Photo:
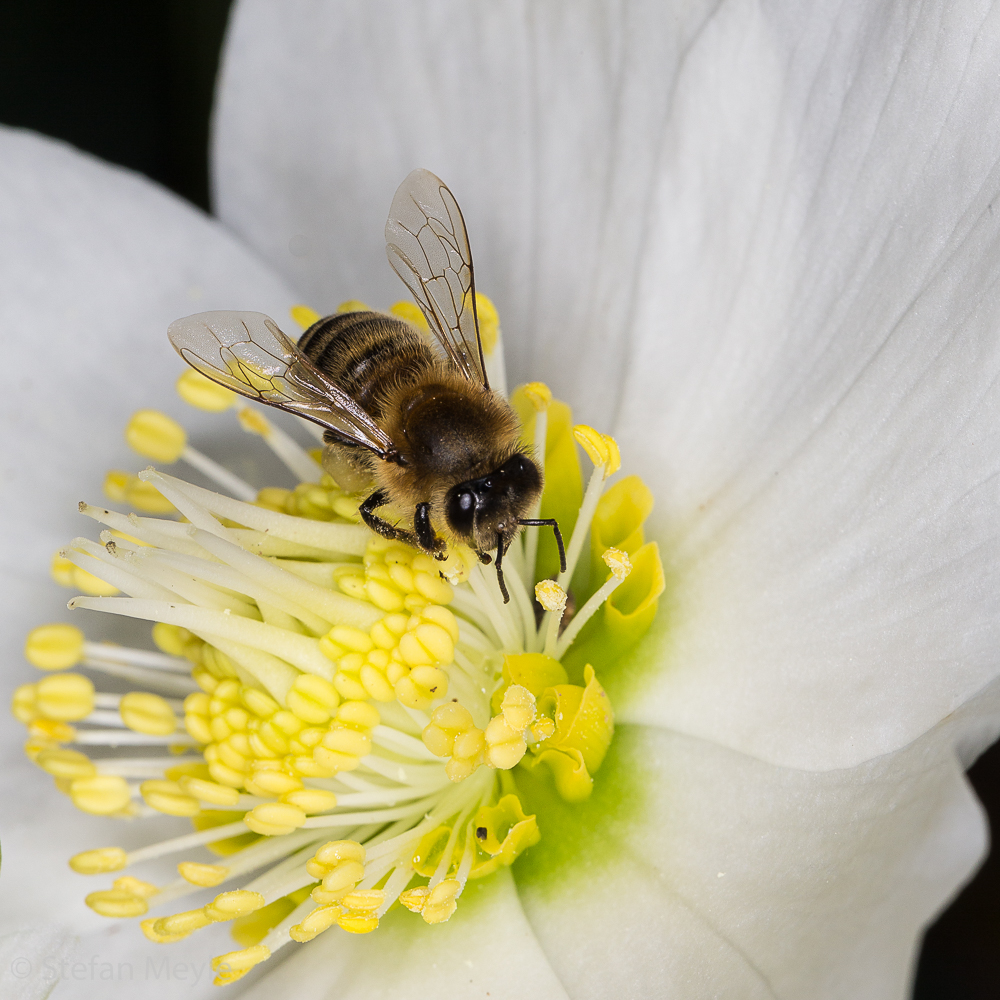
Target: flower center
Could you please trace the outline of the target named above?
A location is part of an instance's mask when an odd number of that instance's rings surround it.
[[[431,925],[450,918],[467,883],[511,864],[544,834],[544,818],[525,814],[516,784],[520,768],[548,775],[563,800],[587,799],[615,730],[610,702],[596,675],[647,628],[663,583],[658,554],[641,539],[648,492],[634,476],[604,491],[620,460],[613,438],[570,423],[568,409],[537,382],[514,394],[529,445],[545,467],[545,492],[535,516],[557,517],[570,533],[563,573],[536,526],[524,530],[503,557],[510,602],[502,598],[495,573],[465,547],[452,547],[444,563],[361,525],[357,497],[342,490],[292,438],[193,370],[177,386],[184,400],[209,411],[237,407],[242,427],[264,439],[301,482],[295,489],[254,489],[188,445],[183,429],[164,414],[142,410],[130,423],[126,437],[138,452],[163,463],[184,459],[223,486],[229,497],[154,471],[110,474],[105,487],[112,498],[150,514],[178,513],[183,520],[120,513],[83,504],[80,511],[105,526],[100,543],[78,538],[53,562],[54,577],[84,593],[69,605],[150,620],[158,653],[89,641],[71,625],[45,625],[28,636],[26,656],[49,676],[14,693],[13,712],[30,730],[26,752],[84,812],[122,817],[160,813],[191,818],[194,832],[133,850],[110,846],[81,852],[69,862],[81,874],[110,874],[166,855],[180,855],[177,880],[161,887],[126,874],[86,898],[92,910],[110,917],[135,916],[229,881],[242,882],[200,907],[142,920],[142,930],[153,942],[174,942],[213,922],[230,921],[241,949],[216,958],[217,983],[232,982],[289,942],[305,942],[335,925],[350,933],[368,933],[396,901]],[[99,692],[88,675],[66,670],[77,666],[142,689]],[[584,492],[574,442],[580,443],[595,468]],[[182,857],[205,847],[217,857],[213,862]]]

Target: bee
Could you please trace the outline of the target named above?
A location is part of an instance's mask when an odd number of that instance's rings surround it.
[[[549,526],[555,533],[564,572],[566,564],[562,537],[556,519],[528,518],[542,494],[543,475],[538,463],[519,443],[519,421],[506,399],[489,386],[478,322],[472,257],[462,212],[448,187],[431,172],[419,168],[408,175],[394,195],[385,229],[387,258],[422,310],[439,349],[435,350],[422,332],[394,316],[370,311],[341,313],[319,319],[294,344],[269,317],[257,312],[210,311],[174,321],[167,332],[171,343],[185,361],[208,378],[240,394],[312,421],[324,429],[323,466],[343,489],[370,491],[358,508],[364,522],[381,536],[410,544],[439,559],[445,559],[448,539],[469,545],[486,565],[494,555],[498,583],[505,604],[510,600],[502,569],[503,558],[522,526]],[[375,513],[386,506],[412,512],[412,529],[394,524]]]

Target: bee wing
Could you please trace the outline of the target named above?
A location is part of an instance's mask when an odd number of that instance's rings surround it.
[[[314,422],[382,456],[394,449],[391,440],[359,404],[315,367],[269,317],[261,313],[242,311],[213,311],[193,315],[173,322],[168,329],[168,336],[173,346],[185,361],[208,378],[244,396],[287,411]]]
[[[457,202],[448,187],[434,174],[423,168],[411,172],[397,189],[391,205],[385,231],[387,256],[393,268],[410,290],[449,358],[469,380],[477,380],[488,387],[475,303],[473,261],[463,217]]]

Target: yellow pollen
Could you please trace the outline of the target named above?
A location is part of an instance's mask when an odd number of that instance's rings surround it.
[[[303,330],[307,329],[320,319],[322,318],[318,312],[307,306],[299,304],[292,307],[290,311],[292,317],[296,323],[298,323]]]
[[[296,806],[308,815],[313,815],[327,812],[336,807],[337,801],[336,796],[333,792],[321,789],[311,788],[303,788],[284,793],[281,797],[281,801]]]
[[[38,627],[29,632],[25,644],[24,654],[29,663],[41,670],[62,670],[75,666],[83,656],[84,635],[78,628],[67,624],[56,623]]]
[[[430,724],[423,729],[422,738],[424,743],[431,752],[438,756],[451,758],[445,768],[447,776],[454,782],[459,782],[470,776],[484,760],[486,740],[483,730],[475,726],[471,713],[458,702],[450,702],[436,708],[432,714]]]
[[[545,383],[539,382],[530,382],[523,387],[522,391],[530,402],[538,413],[547,410],[552,401],[552,394],[550,389]]]
[[[223,412],[235,404],[237,397],[234,392],[209,379],[194,368],[188,368],[176,381],[176,391],[185,402],[194,407],[207,412]]]
[[[148,899],[155,895],[160,891],[158,887],[151,883],[140,880],[131,876],[124,876],[117,879],[113,882],[113,889],[121,891],[126,891],[142,898]]]
[[[230,869],[224,866],[184,861],[177,865],[178,872],[183,879],[191,884],[203,887],[212,887],[221,883],[229,876]]]
[[[181,777],[178,782],[187,794],[198,800],[221,806],[235,806],[239,800],[239,792],[235,788],[193,777]]]
[[[161,463],[174,463],[181,457],[187,444],[186,433],[180,424],[162,412],[151,410],[140,410],[133,415],[126,428],[125,435],[127,443],[142,456]]]
[[[628,554],[620,550],[613,548],[609,548],[603,553],[602,558],[616,579],[620,581],[624,580],[631,572],[632,566]]]
[[[567,603],[567,594],[559,584],[551,580],[543,580],[535,585],[535,596],[542,608],[548,612],[563,613]]]
[[[89,875],[106,873],[124,869],[127,864],[127,855],[124,849],[119,847],[108,847],[85,851],[75,855],[68,861],[72,870],[80,874]]]
[[[177,720],[171,705],[159,695],[145,692],[131,692],[122,697],[119,708],[123,723],[131,730],[150,735],[169,735],[177,729]]]

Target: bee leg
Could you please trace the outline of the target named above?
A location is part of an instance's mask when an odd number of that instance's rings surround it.
[[[426,552],[434,555],[435,559],[442,560],[446,559],[446,543],[436,535],[431,524],[429,512],[430,506],[426,501],[416,504],[414,522],[415,534],[420,548]]]
[[[404,542],[415,547],[421,547],[416,535],[412,532],[401,529],[374,515],[374,511],[388,503],[389,499],[386,493],[380,489],[373,493],[360,505],[358,509],[365,524],[372,530],[384,537],[393,540]]]
[[[497,553],[495,563],[498,583],[503,599],[504,604],[509,603],[510,597],[508,590],[506,586],[502,569],[502,560],[505,553],[505,548],[503,536],[498,534],[498,540]]]

